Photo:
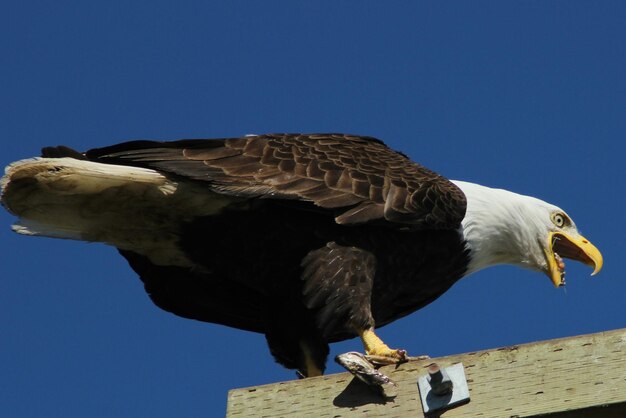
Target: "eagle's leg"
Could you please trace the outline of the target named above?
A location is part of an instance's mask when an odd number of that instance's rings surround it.
[[[323,375],[324,369],[318,366],[319,361],[313,353],[313,348],[306,340],[302,339],[299,342],[299,344],[303,359],[303,365],[300,366],[298,370],[300,374],[304,377],[312,377],[319,376]],[[325,356],[324,359],[325,362]]]
[[[315,325],[314,320],[308,311],[293,294],[286,284],[276,293],[276,298],[269,303],[271,307],[268,313],[269,325],[265,335],[271,353],[277,362],[289,369],[295,369],[299,377],[310,377],[319,376],[324,373],[326,361],[329,351],[328,343],[320,334]]]
[[[375,323],[371,310],[371,303],[373,283],[376,272],[376,257],[366,250],[357,247],[340,245],[334,242],[329,242],[324,247],[311,251],[303,260],[303,293],[305,305],[313,314],[317,327],[325,338],[330,340],[332,336],[341,333],[355,333],[360,336],[369,359],[379,364],[391,364],[407,361],[406,351],[389,348],[374,332]]]
[[[406,350],[400,349],[391,349],[375,334],[373,326],[369,328],[359,331],[359,335],[363,343],[365,351],[369,358],[376,363],[393,364],[408,361]]]
[[[325,368],[326,359],[329,352],[328,344],[317,334],[315,329],[310,327],[305,323],[298,327],[285,320],[283,323],[275,322],[278,326],[267,331],[266,338],[271,353],[277,362],[289,369],[294,369],[299,377],[311,377],[323,375]],[[284,315],[283,318],[289,318],[289,315]]]

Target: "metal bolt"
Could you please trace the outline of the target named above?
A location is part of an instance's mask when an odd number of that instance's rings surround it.
[[[428,371],[429,375],[427,378],[428,383],[430,384],[432,393],[435,395],[440,396],[447,395],[451,393],[453,389],[453,385],[452,381],[444,369],[441,369],[438,364],[434,363],[428,367]]]

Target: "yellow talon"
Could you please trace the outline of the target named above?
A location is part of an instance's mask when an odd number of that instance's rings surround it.
[[[374,361],[390,364],[406,361],[407,359],[407,354],[405,350],[397,349],[391,349],[375,334],[373,328],[361,331],[359,334],[364,346],[366,354]]]

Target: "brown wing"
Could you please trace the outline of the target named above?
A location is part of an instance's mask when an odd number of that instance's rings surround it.
[[[335,210],[336,221],[341,224],[356,224],[380,220],[420,228],[455,228],[464,217],[466,206],[465,196],[457,187],[446,179],[390,149],[382,142],[374,138],[337,134],[272,134],[237,138],[206,140],[185,140],[169,142],[136,141],[88,151],[86,155],[89,159],[109,163],[142,166],[196,180],[206,181],[212,189],[221,193],[249,198],[294,199],[311,202],[320,207]]]

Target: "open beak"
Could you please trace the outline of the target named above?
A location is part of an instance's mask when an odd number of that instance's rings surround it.
[[[601,269],[603,265],[603,257],[599,250],[585,238],[579,235],[574,236],[563,232],[551,232],[549,235],[549,240],[547,248],[545,251],[548,264],[548,275],[556,287],[565,285],[565,266],[563,258],[579,261],[585,264],[592,266],[594,270],[591,275],[597,274]]]

